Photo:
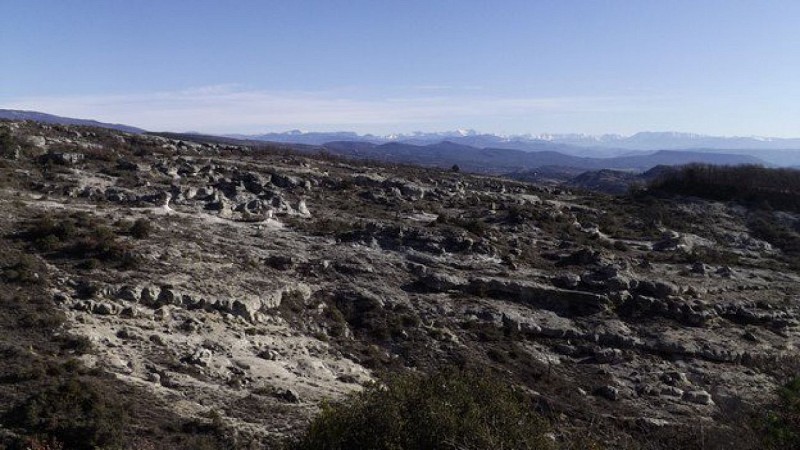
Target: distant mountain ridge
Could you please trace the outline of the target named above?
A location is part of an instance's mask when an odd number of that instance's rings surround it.
[[[665,150],[652,153],[606,158],[594,158],[570,155],[551,150],[535,151],[525,151],[501,148],[478,148],[447,141],[422,146],[398,142],[376,144],[360,141],[340,141],[327,143],[323,147],[331,153],[354,158],[448,168],[455,164],[465,171],[499,174],[528,171],[547,166],[555,166],[567,168],[587,170],[613,169],[617,170],[644,171],[660,165],[682,165],[692,163],[701,163],[727,165],[750,164],[767,165],[765,161],[752,156],[731,154]]]
[[[588,149],[583,147],[524,136],[518,136],[506,137],[494,134],[480,133],[473,130],[461,130],[429,133],[425,132],[418,132],[407,134],[393,134],[384,136],[368,134],[362,135],[352,132],[303,132],[298,129],[281,133],[270,133],[255,135],[225,135],[233,138],[249,140],[256,140],[281,143],[292,143],[312,145],[324,145],[330,142],[346,141],[351,142],[362,142],[374,144],[400,143],[420,146],[436,144],[446,141],[478,148],[501,148],[525,151],[539,151],[548,150],[581,156],[616,156],[630,151],[622,149],[608,149],[598,148]]]
[[[226,134],[222,136],[238,139],[313,145],[321,145],[334,141],[361,141],[376,144],[399,142],[416,145],[426,145],[447,141],[480,148],[496,147],[527,151],[552,150],[570,154],[582,154],[600,156],[617,156],[630,151],[677,150],[730,151],[737,150],[746,151],[781,150],[800,151],[800,138],[751,137],[729,137],[677,132],[641,132],[628,136],[616,134],[595,135],[574,133],[570,134],[536,134],[502,135],[478,132],[471,129],[436,132],[419,132],[383,135],[366,134],[362,135],[352,131],[318,132],[306,132],[298,130],[251,135],[243,134]],[[142,134],[147,130],[127,125],[67,117],[35,111],[0,109],[0,119],[17,120],[32,120],[44,123],[95,126]],[[800,156],[797,161],[790,164],[800,164]]]
[[[473,130],[460,130],[434,133],[418,132],[408,134],[376,135],[362,135],[352,132],[305,132],[294,130],[286,133],[271,133],[260,135],[231,135],[231,137],[285,143],[320,145],[337,141],[366,142],[374,144],[383,144],[393,142],[424,146],[446,141],[478,148],[500,148],[527,151],[554,151],[575,156],[590,157],[614,157],[648,153],[657,150],[684,150],[709,153],[751,154],[771,164],[782,166],[800,165],[800,138],[740,137],[724,137],[674,132],[642,132],[629,136],[610,134],[596,136],[584,134],[532,134],[504,136],[477,132]]]
[[[299,130],[293,130],[288,132],[259,134],[257,135],[233,134],[223,135],[229,137],[237,139],[262,141],[280,143],[290,143],[312,145],[321,145],[328,142],[335,141],[358,141],[378,143],[384,143],[388,140],[380,136],[366,135],[360,135],[354,132],[303,132]]]
[[[627,137],[616,135],[591,136],[578,134],[560,135],[530,135],[504,136],[482,133],[467,129],[432,133],[420,132],[382,136],[344,131],[338,132],[304,132],[297,130],[281,133],[270,133],[258,135],[218,135],[215,139],[235,139],[247,145],[257,142],[285,144],[304,152],[322,148],[343,156],[431,166],[449,167],[456,163],[465,170],[488,173],[506,173],[533,170],[543,167],[560,167],[572,170],[598,170],[605,169],[643,171],[658,165],[680,165],[695,162],[711,164],[756,164],[786,166],[800,165],[800,151],[788,148],[794,144],[800,150],[800,139],[756,138],[726,138],[674,132],[643,132]],[[31,120],[46,123],[103,127],[133,133],[146,133],[143,129],[125,125],[57,116],[40,112],[0,109],[0,119]],[[767,146],[752,150],[716,148],[723,145],[745,147],[757,144]]]
[[[33,111],[0,109],[0,119],[15,120],[30,120],[50,124],[74,125],[85,126],[92,126],[111,129],[137,134],[145,133],[146,130],[126,125],[120,124],[108,123],[92,120],[71,118]]]
[[[537,136],[538,139],[578,146],[648,150],[686,149],[690,148],[701,149],[740,150],[800,150],[800,138],[781,138],[752,136],[748,137],[728,137],[676,132],[640,132],[630,136],[609,134],[597,136],[576,134],[565,134],[543,135]]]
[[[800,150],[800,138],[784,138],[749,136],[715,136],[691,133],[673,132],[656,132],[646,131],[627,136],[615,134],[594,135],[584,134],[540,134],[502,135],[487,133],[480,133],[473,130],[461,130],[438,132],[417,132],[405,134],[376,135],[370,134],[360,135],[354,132],[343,131],[331,132],[304,132],[297,129],[286,132],[277,132],[258,135],[227,135],[231,137],[278,142],[292,142],[319,145],[335,140],[364,141],[378,144],[390,142],[400,142],[423,145],[447,140],[468,145],[487,146],[499,143],[515,143],[519,145],[533,143],[546,143],[570,146],[627,150],[713,149],[724,150]]]

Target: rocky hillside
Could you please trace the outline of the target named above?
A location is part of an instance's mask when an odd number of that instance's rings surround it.
[[[799,368],[796,346],[800,343],[800,272],[784,250],[750,234],[754,212],[733,204],[676,198],[614,197],[439,170],[295,154],[281,150],[185,141],[95,128],[2,121],[0,227],[3,231],[2,350],[11,361],[0,376],[2,439],[11,443],[42,435],[70,440],[64,425],[34,419],[65,392],[88,390],[117,432],[97,432],[97,440],[130,448],[268,448],[303,430],[325,399],[338,399],[394,372],[430,372],[453,366],[483,368],[527,393],[552,427],[552,444],[566,448],[650,448],[758,448],[757,412]],[[798,230],[799,215],[774,211],[758,215],[788,229]]]
[[[101,122],[93,120],[81,119],[60,116],[34,111],[0,109],[0,119],[12,121],[34,121],[45,124],[56,125],[68,125],[87,126],[104,128],[136,134],[144,133],[145,130],[127,125]]]

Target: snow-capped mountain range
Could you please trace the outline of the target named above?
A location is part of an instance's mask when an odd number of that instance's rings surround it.
[[[429,144],[445,140],[484,143],[488,146],[493,146],[499,143],[548,143],[584,147],[649,151],[654,150],[677,149],[772,150],[800,150],[800,138],[779,138],[754,136],[740,137],[728,137],[676,132],[641,132],[628,136],[616,134],[591,135],[587,134],[536,134],[502,135],[487,133],[481,133],[471,129],[460,129],[451,131],[402,133],[385,135],[359,134],[352,132],[307,132],[296,130],[279,133],[270,133],[258,135],[230,135],[230,137],[319,145],[327,142],[343,140],[382,143],[395,141],[419,144]]]
[[[226,135],[234,138],[296,144],[320,145],[339,142],[379,144],[396,143],[423,146],[438,144],[445,142],[481,149],[506,149],[530,152],[547,151],[582,157],[603,158],[649,154],[661,150],[681,150],[708,153],[722,153],[754,156],[772,165],[800,167],[800,138],[746,137],[727,137],[675,132],[642,132],[627,136],[615,134],[594,135],[584,134],[537,134],[503,135],[483,133],[470,129],[459,129],[454,131],[405,133],[384,135],[362,134],[347,131],[325,132],[307,132],[299,130],[255,135]],[[125,125],[64,117],[33,111],[24,111],[0,109],[0,119],[21,120],[33,120],[46,123],[97,126],[116,129],[133,133],[144,133],[145,130]]]
[[[800,166],[800,138],[744,137],[727,137],[675,132],[641,132],[628,136],[613,134],[598,135],[578,134],[540,134],[502,135],[482,133],[469,129],[451,131],[435,132],[419,132],[383,135],[359,134],[352,132],[305,132],[296,130],[280,133],[270,133],[258,135],[229,135],[232,137],[274,142],[319,145],[340,141],[382,144],[393,142],[415,145],[430,145],[445,141],[478,148],[499,148],[529,151],[555,151],[570,155],[588,157],[613,157],[649,153],[660,150],[688,150],[715,153],[749,154],[760,158],[772,164],[783,166]]]
[[[753,136],[742,137],[738,136],[733,137],[713,136],[692,133],[670,132],[640,132],[633,135],[627,136],[612,134],[599,135],[571,134],[539,135],[534,138],[572,145],[610,147],[643,150],[679,149],[692,148],[719,149],[731,150],[735,149],[750,150],[754,149],[787,150],[793,150],[800,149],[800,138],[780,138]]]

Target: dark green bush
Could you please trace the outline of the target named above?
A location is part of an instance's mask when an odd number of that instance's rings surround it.
[[[0,128],[0,156],[7,158],[13,157],[16,148],[21,146],[21,142],[6,128]]]
[[[748,226],[752,234],[756,237],[769,243],[783,252],[783,259],[796,269],[800,268],[800,233],[778,222],[772,214],[767,212],[753,214],[749,221]]]
[[[397,376],[389,381],[385,387],[373,385],[339,403],[326,404],[306,432],[288,447],[295,450],[330,449],[383,449],[387,450],[420,449],[547,449],[553,447],[545,435],[549,426],[534,410],[530,400],[489,374],[448,370],[430,376],[414,375]]]
[[[140,218],[135,221],[131,227],[130,232],[133,237],[137,239],[144,239],[150,236],[152,232],[152,224],[148,219]]]
[[[67,319],[61,311],[54,311],[53,308],[37,308],[25,312],[19,317],[17,325],[22,328],[35,329],[43,329],[52,330],[61,326],[64,322]]]
[[[25,283],[31,283],[37,281],[37,262],[35,258],[29,255],[21,254],[16,263],[8,267],[3,270],[3,279],[8,282]]]
[[[83,259],[96,259],[108,263],[117,265],[118,268],[125,269],[130,269],[137,266],[138,260],[129,244],[123,241],[110,229],[104,226],[99,226],[95,228],[87,230],[85,234],[80,238],[76,240],[65,248],[66,252],[73,257]]]
[[[730,166],[720,166],[693,164],[683,167],[666,171],[650,183],[649,190],[653,192],[695,196],[714,200],[735,201],[760,209],[769,209],[774,208],[800,212],[800,170],[790,169],[775,169],[752,165]]]
[[[522,206],[513,205],[508,209],[506,218],[506,222],[510,224],[517,225],[530,221],[534,218],[534,212],[529,210]]]
[[[800,256],[800,234],[796,231],[789,228],[777,222],[771,214],[764,213],[754,215],[749,222],[748,226],[755,237],[762,239],[777,247],[788,254]]]
[[[94,258],[89,258],[76,265],[77,268],[81,270],[89,270],[89,271],[97,269],[100,265],[100,261]]]
[[[7,128],[3,127],[4,128],[0,128],[0,151],[5,151],[10,149],[14,143],[14,138],[11,134]]]
[[[481,237],[485,235],[488,229],[484,221],[477,219],[467,221],[462,224],[463,228],[472,233],[476,235]]]
[[[71,351],[78,355],[81,355],[91,353],[93,346],[90,340],[83,336],[71,336],[63,339],[62,344],[62,349]]]
[[[65,448],[77,450],[114,447],[122,442],[122,431],[125,415],[117,400],[103,392],[97,386],[73,377],[64,383],[33,395],[10,410],[6,415],[4,422],[28,435],[43,435],[63,443]]]
[[[124,269],[135,267],[138,261],[133,254],[131,246],[122,240],[114,230],[95,217],[85,214],[79,214],[57,216],[49,215],[42,216],[29,226],[23,236],[31,243],[33,248],[42,252],[52,252],[54,256],[68,257],[83,260],[96,260],[115,264]],[[97,263],[84,261],[80,266],[84,268],[90,268]],[[147,225],[139,225],[138,233],[143,236]]]
[[[74,222],[70,220],[59,220],[51,215],[46,215],[41,217],[32,224],[27,231],[27,235],[29,239],[38,250],[43,251],[52,251],[57,249],[61,242],[67,241],[75,237],[76,231]]]
[[[767,412],[763,422],[764,436],[764,447],[768,449],[781,449],[800,448],[800,377],[796,377],[783,386],[778,392],[778,403]]]
[[[617,240],[613,242],[613,248],[620,251],[628,251],[629,247],[626,243],[622,241]]]

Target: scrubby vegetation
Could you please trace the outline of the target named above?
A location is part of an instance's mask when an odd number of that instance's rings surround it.
[[[797,227],[778,220],[774,211],[800,212],[800,171],[792,169],[774,169],[757,166],[725,166],[691,165],[676,169],[666,170],[651,183],[647,191],[636,192],[635,197],[641,198],[654,195],[685,195],[715,200],[736,202],[748,208],[747,226],[754,237],[764,240],[783,252],[784,260],[792,267],[800,267],[800,231]]]
[[[392,378],[385,386],[373,385],[341,402],[324,405],[321,413],[311,424],[306,434],[289,446],[292,450],[335,449],[475,449],[549,449],[553,444],[545,435],[548,430],[547,422],[537,414],[532,404],[523,393],[512,389],[488,373],[465,372],[447,370],[430,376],[408,375]]]
[[[752,213],[748,225],[753,235],[768,242],[783,252],[787,260],[791,263],[793,267],[800,267],[800,230],[791,228],[775,220],[774,214],[766,211]]]
[[[4,268],[2,272],[2,277],[5,282],[18,283],[26,284],[35,282],[39,277],[37,270],[39,265],[36,259],[29,255],[21,254],[17,260],[12,264]]]
[[[800,377],[795,377],[779,390],[777,404],[766,412],[763,420],[764,442],[764,447],[768,449],[779,449],[800,448]]]
[[[129,269],[136,266],[137,260],[132,247],[120,237],[120,230],[115,230],[98,218],[82,212],[70,215],[43,215],[34,221],[21,236],[30,242],[31,246],[36,250],[54,257],[67,257],[78,261],[78,265],[84,268],[93,268],[98,266],[100,262],[123,269]],[[148,224],[136,222],[129,231],[135,238],[144,238],[150,233]]]
[[[113,447],[121,442],[124,417],[124,410],[108,392],[103,392],[100,387],[74,377],[60,385],[35,394],[8,412],[5,423],[25,430],[29,433],[47,435],[71,449],[76,450]]]
[[[18,144],[17,141],[11,133],[5,128],[0,128],[0,154],[4,157],[8,157],[12,156],[15,148]]]
[[[695,164],[672,170],[668,170],[652,181],[649,187],[650,191],[693,196],[724,201],[735,201],[764,208],[773,208],[798,212],[800,208],[800,171],[792,169],[775,169],[749,165],[741,166],[716,166]]]
[[[135,221],[130,228],[130,232],[133,237],[137,239],[144,239],[150,236],[152,232],[152,223],[146,219],[140,218]]]
[[[120,384],[114,377],[99,370],[86,368],[75,356],[94,351],[93,344],[83,336],[64,333],[65,314],[55,304],[49,291],[52,281],[42,258],[29,254],[30,250],[39,251],[33,242],[24,239],[0,239],[0,267],[3,271],[0,286],[0,419],[0,449],[19,450],[58,450],[92,448],[129,448],[221,449],[234,447],[218,429],[206,425],[206,421],[187,421],[176,416],[157,400],[141,389]],[[25,223],[23,229],[47,229],[56,234],[64,216],[54,214],[28,220],[29,211],[22,205],[13,204],[13,215]],[[58,241],[58,245],[65,245],[81,233],[64,232],[72,238]],[[0,224],[0,235],[10,235],[8,223]],[[42,256],[51,257],[52,253],[44,252]]]

